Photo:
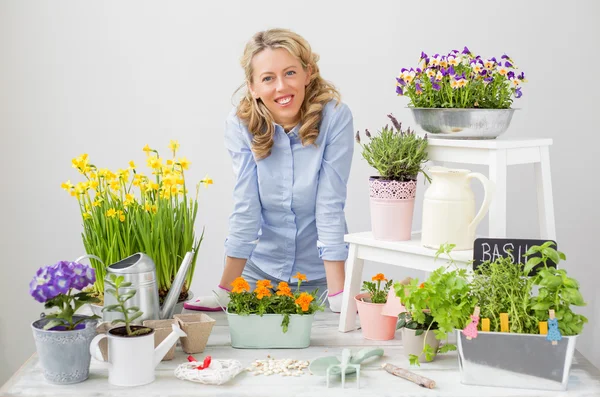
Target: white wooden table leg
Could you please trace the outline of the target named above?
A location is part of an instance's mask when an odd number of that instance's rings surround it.
[[[534,164],[537,190],[538,210],[538,214],[540,229],[540,238],[556,240],[555,218],[553,201],[549,149],[548,145],[540,148],[540,162]]]
[[[356,329],[356,312],[357,308],[354,298],[360,291],[364,261],[357,257],[357,245],[352,243],[349,246],[349,253],[346,265],[346,274],[343,297],[342,307],[340,316],[339,331],[344,332],[352,331]]]
[[[495,193],[489,209],[489,237],[494,237],[499,238],[506,237],[506,216],[507,208],[506,204],[507,194],[507,159],[506,150],[500,149],[490,152],[489,177],[490,181],[494,182],[495,186]]]

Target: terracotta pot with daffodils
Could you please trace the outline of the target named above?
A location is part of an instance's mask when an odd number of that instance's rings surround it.
[[[180,295],[180,302],[188,297],[199,247],[203,238],[204,231],[198,236],[194,229],[198,208],[198,196],[200,184],[207,186],[213,183],[207,176],[196,185],[195,196],[189,197],[185,176],[191,162],[185,157],[178,157],[179,142],[171,140],[169,158],[161,157],[158,151],[146,145],[143,149],[146,155],[146,163],[152,174],[147,176],[139,170],[134,161],[129,161],[129,166],[114,172],[91,163],[87,153],[72,160],[72,165],[85,179],[74,184],[70,180],[63,183],[61,187],[77,199],[83,223],[82,239],[86,252],[97,275],[93,290],[99,298],[103,298],[104,289],[105,267],[138,252],[143,252],[151,257],[156,265],[157,282],[161,301],[168,292],[185,254],[193,250],[195,254]]]
[[[298,280],[297,289],[293,291],[287,282],[280,282],[275,289],[270,280],[258,280],[255,288],[252,292],[249,284],[243,277],[239,277],[231,283],[230,301],[226,310],[228,318],[232,347],[237,348],[304,348],[309,346],[312,326],[314,315],[317,311],[324,311],[323,299],[317,298],[317,291],[307,292],[300,292],[301,282],[307,280],[304,274],[298,273],[294,278]]]

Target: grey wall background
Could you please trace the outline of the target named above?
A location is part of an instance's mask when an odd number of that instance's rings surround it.
[[[0,114],[2,189],[0,196],[1,221],[0,314],[0,385],[35,351],[29,325],[43,308],[28,295],[28,284],[38,266],[82,255],[81,224],[76,201],[59,188],[62,181],[79,179],[69,162],[77,155],[87,152],[94,163],[113,169],[126,166],[130,159],[143,165],[145,143],[165,153],[170,139],[179,139],[182,154],[193,162],[187,180],[195,182],[208,173],[216,183],[201,193],[197,228],[207,227],[193,284],[196,294],[207,293],[219,279],[234,177],[223,143],[224,120],[232,105],[232,93],[244,80],[238,61],[245,43],[254,32],[271,27],[287,27],[303,35],[321,56],[322,75],[336,84],[354,115],[355,129],[376,129],[387,122],[385,115],[391,111],[408,126],[414,123],[406,107],[408,100],[394,95],[394,79],[401,68],[415,66],[421,51],[443,53],[466,45],[474,52],[489,57],[509,53],[529,80],[515,106],[521,108],[504,137],[553,137],[551,155],[558,240],[568,259],[565,268],[580,281],[588,305],[579,311],[591,319],[578,343],[578,350],[600,367],[600,315],[599,270],[595,253],[600,218],[595,200],[598,168],[597,110],[600,88],[597,73],[600,5],[592,0],[555,3],[539,1],[469,2],[421,2],[375,1],[353,5],[339,1],[305,1],[300,3],[227,1],[221,2],[179,1],[107,2],[2,0],[0,4]],[[531,164],[509,169],[508,234],[517,237],[537,237],[534,174]],[[351,233],[370,229],[367,177],[373,173],[357,149],[349,185],[347,218]],[[364,277],[378,270],[395,279],[410,273],[401,269],[369,263]],[[418,203],[413,227],[420,229],[420,207]],[[421,200],[425,185],[419,184]],[[486,233],[484,223],[478,233]]]

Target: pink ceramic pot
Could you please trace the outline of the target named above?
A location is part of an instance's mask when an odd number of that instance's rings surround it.
[[[416,193],[416,181],[412,181],[402,182],[390,180],[385,180],[372,177],[369,181],[370,187],[370,208],[372,232],[375,239],[379,240],[394,241],[403,241],[411,239],[411,233],[414,208],[414,204]]]
[[[363,293],[355,296],[363,337],[370,340],[389,340],[394,339],[397,321],[397,317],[392,317],[381,314],[385,304],[377,304],[361,301],[361,298],[370,298],[370,293]]]

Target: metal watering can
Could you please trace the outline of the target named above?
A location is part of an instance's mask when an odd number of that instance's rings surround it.
[[[144,314],[133,322],[141,324],[145,320],[168,319],[172,318],[174,309],[190,265],[194,256],[194,251],[187,252],[161,308],[159,304],[159,296],[154,262],[149,256],[141,252],[132,255],[120,261],[107,266],[106,281],[113,274],[124,277],[124,282],[131,282],[132,286],[119,289],[124,293],[133,290],[138,292],[126,302],[126,307],[137,307]],[[118,318],[123,318],[122,313],[102,311],[103,322],[109,322]],[[104,306],[117,304],[116,298],[110,294],[104,294]],[[102,262],[99,258],[93,255],[84,255],[76,260],[76,262],[86,258],[93,258]]]

